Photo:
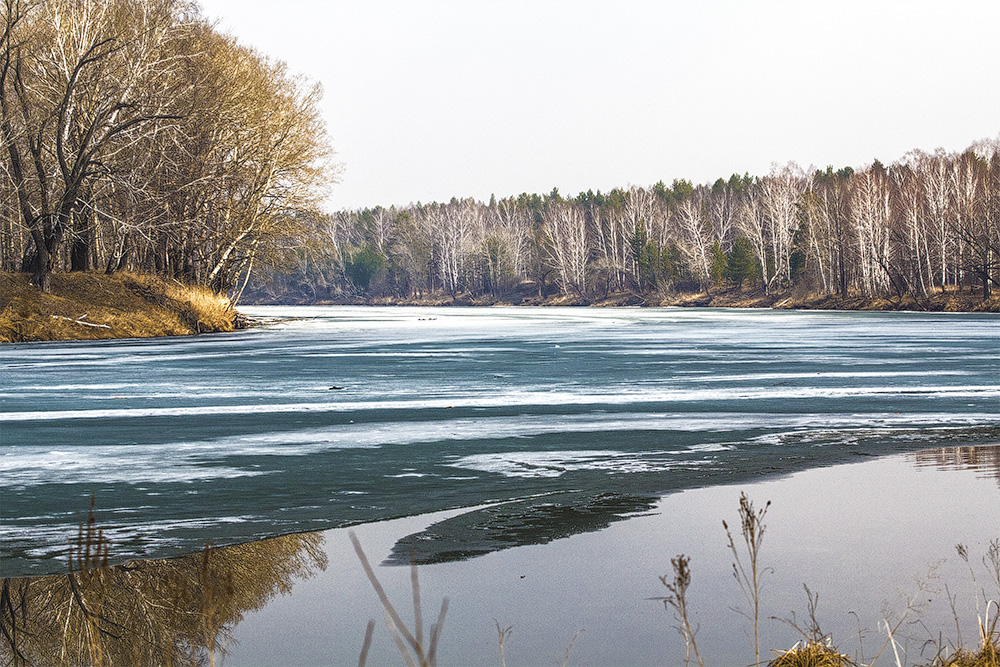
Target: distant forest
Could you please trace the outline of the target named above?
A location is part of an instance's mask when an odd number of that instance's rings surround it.
[[[925,297],[935,291],[964,289],[989,297],[1000,276],[1000,139],[982,141],[959,154],[912,152],[888,167],[877,161],[862,170],[829,168],[808,173],[795,164],[777,166],[766,176],[736,175],[698,186],[686,180],[564,197],[555,188],[549,194],[523,194],[485,203],[469,199],[342,212],[320,217],[312,238],[266,276],[270,288],[260,289],[257,298],[336,300],[353,295],[366,300],[413,300],[435,295],[506,298],[534,291],[542,298],[557,294],[586,303],[617,293],[656,295],[745,287],[781,294],[797,287],[811,295]]]
[[[923,297],[946,289],[990,295],[1000,279],[1000,138],[981,141],[961,153],[913,151],[895,164],[808,172],[792,163],[763,176],[737,175],[699,186],[685,179],[605,192],[525,194],[482,202],[468,199],[322,214],[321,206],[338,172],[319,110],[320,88],[290,74],[284,66],[216,31],[195,4],[181,0],[0,0],[0,270],[30,272],[34,283],[47,292],[53,271],[138,271],[205,285],[238,301],[248,284],[255,301],[408,301],[434,297],[524,302],[524,295],[589,302],[624,293],[641,297],[742,287],[778,294],[791,290],[830,295]]]

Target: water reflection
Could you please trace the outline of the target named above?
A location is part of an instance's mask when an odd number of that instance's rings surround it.
[[[939,469],[970,469],[979,472],[981,477],[995,477],[1000,486],[1000,445],[986,445],[982,446],[973,446],[938,448],[918,451],[911,455],[917,467],[933,467]]]
[[[182,558],[128,562],[111,568],[106,565],[106,543],[91,521],[75,548],[68,575],[3,579],[0,591],[0,664],[25,665],[186,665],[215,664],[245,613],[261,608],[278,593],[289,593],[294,579],[307,577],[327,566],[327,558],[322,548],[322,533],[294,534],[226,548],[211,549]]]

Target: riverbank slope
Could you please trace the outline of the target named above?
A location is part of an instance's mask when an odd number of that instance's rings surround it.
[[[29,283],[29,274],[0,272],[0,342],[16,342],[170,336],[212,332],[231,331],[244,325],[245,318],[233,309],[227,298],[205,288],[168,281],[152,276],[121,273],[110,275],[95,273],[57,273],[52,276],[52,294],[45,294]]]

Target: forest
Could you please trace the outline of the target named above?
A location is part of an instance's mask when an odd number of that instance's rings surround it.
[[[319,217],[311,239],[267,276],[271,296],[314,301],[356,295],[369,299],[413,300],[432,294],[505,297],[534,292],[539,299],[557,294],[579,303],[591,303],[615,294],[658,295],[740,288],[783,294],[795,289],[805,293],[838,296],[928,298],[933,292],[964,290],[988,299],[1000,276],[1000,139],[980,141],[961,153],[912,151],[889,167],[877,161],[862,169],[805,170],[796,164],[776,165],[767,176],[736,175],[698,186],[686,180],[564,197],[555,187],[548,195],[527,194],[484,202],[453,198],[450,202],[346,211]]]
[[[337,170],[318,106],[321,88],[289,73],[285,65],[236,42],[203,18],[197,5],[183,0],[0,0],[0,138],[0,270],[31,272],[34,284],[48,292],[53,271],[132,271],[157,274],[232,294],[257,261],[275,261],[276,242],[300,231],[304,212],[317,211]]]
[[[207,286],[238,301],[244,294],[254,301],[340,302],[412,301],[435,297],[525,302],[525,295],[590,304],[617,293],[648,297],[741,288],[765,292],[922,299],[943,291],[963,291],[989,299],[1000,277],[1000,137],[978,141],[961,153],[913,151],[887,166],[877,160],[863,168],[803,168],[795,164],[775,165],[767,175],[735,175],[699,185],[685,179],[566,196],[559,192],[436,202],[325,213],[322,205],[339,172],[318,105],[322,91],[283,65],[217,31],[194,4],[177,0],[0,0],[4,4],[0,48],[0,271],[31,273],[33,284],[48,292],[53,271],[130,271]]]

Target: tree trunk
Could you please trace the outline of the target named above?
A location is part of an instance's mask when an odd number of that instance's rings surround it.
[[[53,255],[47,250],[44,243],[40,244],[36,244],[35,261],[31,282],[36,286],[44,293],[51,293],[51,275],[54,269]]]
[[[71,271],[89,271],[93,267],[91,262],[93,242],[93,223],[91,214],[82,214],[74,215],[74,234],[70,253]]]

